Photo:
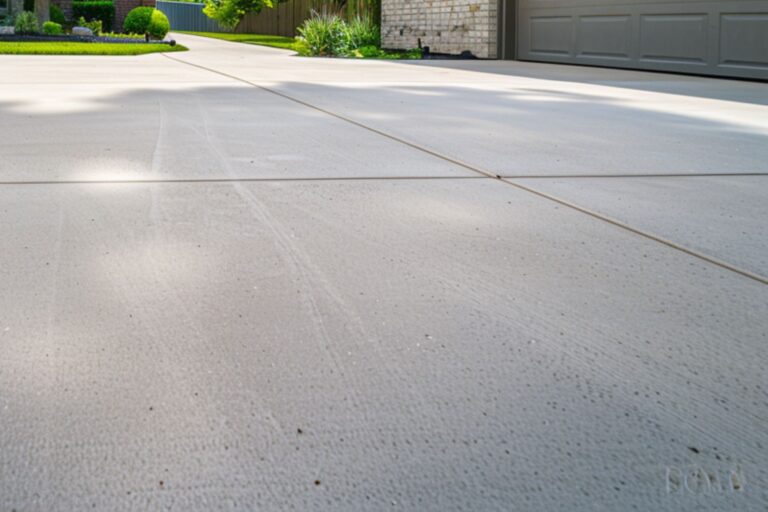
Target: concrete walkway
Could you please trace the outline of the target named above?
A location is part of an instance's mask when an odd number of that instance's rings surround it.
[[[657,74],[524,63],[480,62],[386,62],[299,58],[278,50],[178,35],[191,53],[129,57],[0,57],[0,510],[584,510],[765,510],[768,494],[768,93],[765,84]]]

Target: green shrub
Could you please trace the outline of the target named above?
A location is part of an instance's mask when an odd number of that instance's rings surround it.
[[[162,40],[170,30],[170,24],[166,15],[161,11],[156,9],[152,12],[149,26],[147,31],[152,38]]]
[[[130,34],[145,34],[149,26],[153,11],[156,10],[152,7],[136,7],[129,12],[124,20],[123,29],[124,32]]]
[[[8,15],[1,19],[0,20],[0,27],[13,26],[15,25],[15,20],[13,16],[12,15]]]
[[[163,39],[170,29],[170,23],[164,13],[152,7],[137,7],[129,12],[124,22],[123,29],[125,33],[134,34],[148,34],[155,39]]]
[[[48,21],[43,24],[42,29],[43,33],[47,35],[61,35],[63,32],[61,24],[52,21]]]
[[[102,21],[98,20],[86,21],[86,18],[80,17],[77,21],[77,26],[88,28],[92,31],[94,35],[98,35],[102,34]]]
[[[349,56],[360,58],[383,58],[386,52],[373,45],[369,45],[360,47],[352,51]]]
[[[107,31],[112,30],[112,26],[115,15],[115,6],[113,0],[86,0],[88,1],[75,0],[72,4],[72,9],[73,17],[79,18],[82,17],[89,21],[98,20],[102,22],[102,28]]]
[[[288,0],[205,0],[205,5],[203,12],[206,16],[218,22],[218,24],[229,29],[235,29],[246,14],[251,13],[257,14],[265,8],[275,8],[280,3]]]
[[[369,18],[355,17],[346,24],[349,41],[349,45],[350,49],[359,49],[371,46],[378,48],[380,45],[380,28]]]
[[[297,29],[300,41],[299,52],[306,55],[349,56],[360,57],[382,57],[386,52],[380,51],[380,30],[378,25],[369,17],[356,16],[348,22],[343,20],[339,14],[325,12],[321,13],[313,11],[312,17],[308,19]]]
[[[39,28],[36,16],[35,16],[34,12],[24,11],[16,16],[14,27],[15,27],[15,33],[20,34],[32,34],[39,33]]]
[[[306,20],[297,30],[302,43],[303,53],[320,56],[329,56],[344,55],[350,50],[349,41],[349,36],[346,23],[336,14],[312,12],[312,17]]]
[[[64,25],[66,23],[66,19],[64,13],[60,7],[54,4],[50,5],[49,13],[50,21],[54,22],[60,25]]]

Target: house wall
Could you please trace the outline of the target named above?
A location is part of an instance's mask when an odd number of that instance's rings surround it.
[[[66,19],[72,19],[72,0],[57,0],[50,3],[55,4],[61,8],[64,13]]]
[[[113,30],[119,33],[122,29],[123,23],[126,15],[133,9],[140,6],[145,6],[156,7],[156,0],[115,0],[115,6],[116,10]]]
[[[10,8],[10,13],[14,14],[14,15],[19,13],[23,11],[23,0],[11,0],[9,4]]]
[[[389,49],[407,49],[416,48],[420,39],[423,46],[429,46],[432,52],[454,54],[469,50],[477,57],[486,58],[495,58],[497,51],[497,0],[382,0],[382,46]]]
[[[113,24],[112,30],[116,32],[120,32],[126,15],[135,7],[144,6],[156,7],[156,0],[114,0],[115,6],[115,18]],[[63,11],[67,19],[72,19],[72,0],[53,0],[52,3],[58,5]],[[20,5],[23,5],[23,0],[11,0],[18,1]]]

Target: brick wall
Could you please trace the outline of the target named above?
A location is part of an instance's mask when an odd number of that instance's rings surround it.
[[[123,23],[126,15],[133,9],[140,6],[147,6],[156,7],[156,0],[115,0],[115,7],[116,9],[114,25],[114,31],[119,32],[122,30]]]
[[[10,9],[10,13],[14,14],[14,15],[19,13],[23,11],[23,4],[24,4],[23,0],[10,0],[9,5]]]
[[[50,2],[60,7],[64,13],[66,19],[72,19],[72,0],[58,0]]]
[[[125,16],[135,7],[144,6],[156,7],[156,0],[114,0],[115,6],[115,17],[112,29],[115,32],[121,32]],[[60,7],[64,11],[66,19],[72,19],[72,0],[53,0],[52,2]],[[21,4],[24,0],[19,0]]]
[[[495,58],[497,51],[497,0],[382,0],[382,46],[389,49],[407,49],[417,47],[420,38],[423,46],[429,46],[431,51],[438,53],[458,54],[467,49],[480,58]]]

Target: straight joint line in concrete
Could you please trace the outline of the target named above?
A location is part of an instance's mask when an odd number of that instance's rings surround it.
[[[211,72],[249,85],[287,100],[327,115],[407,146],[421,152],[463,168],[485,177],[493,179],[582,213],[647,239],[661,244],[688,255],[764,284],[768,285],[768,277],[743,269],[724,261],[686,247],[664,238],[628,225],[620,221],[570,202],[513,181],[508,178],[427,148],[416,143],[406,140],[340,114],[331,111],[260,84],[220,71],[197,64],[192,63],[164,54],[160,54],[164,57],[174,61]]]
[[[32,180],[0,181],[0,186],[27,185],[75,185],[98,184],[176,184],[213,183],[284,182],[328,182],[351,181],[395,181],[470,180],[485,179],[481,176],[364,176],[362,177],[316,177],[274,178],[186,178],[107,180]]]

